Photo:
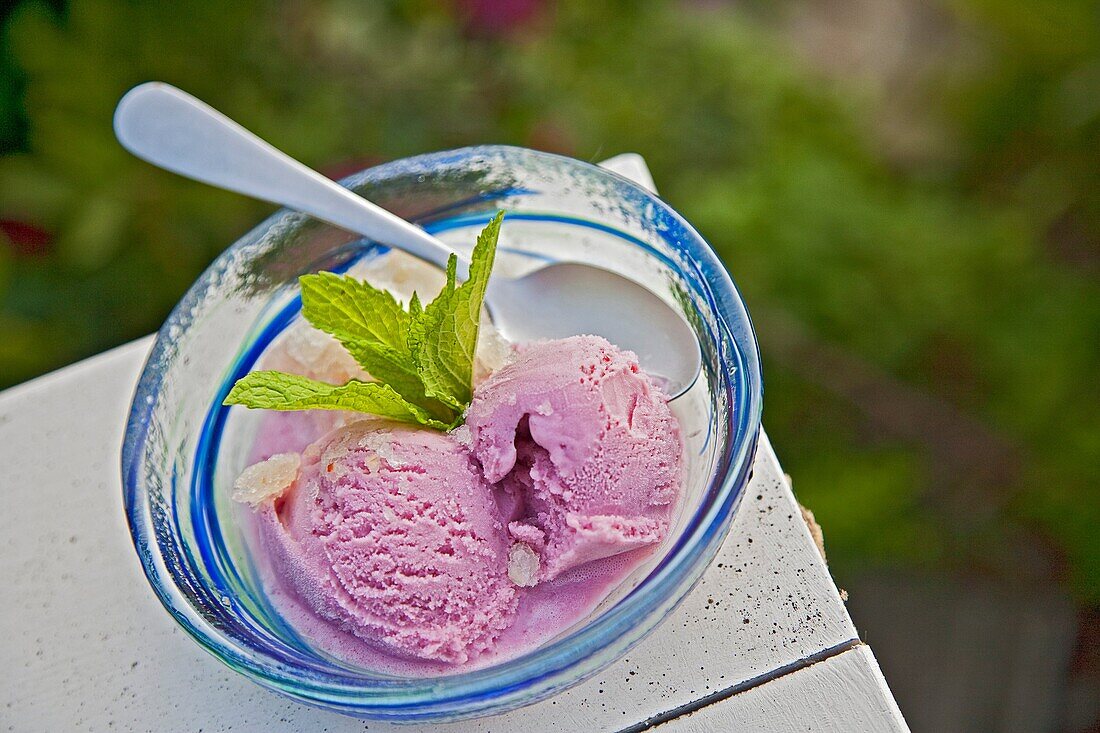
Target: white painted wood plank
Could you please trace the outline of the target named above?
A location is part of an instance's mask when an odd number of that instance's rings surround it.
[[[707,706],[655,728],[659,733],[731,733],[737,731],[768,731],[772,733],[800,733],[811,731],[822,733],[901,733],[909,730],[883,679],[877,663],[869,647],[862,645],[752,689],[722,702]]]
[[[3,488],[6,511],[0,514],[0,583],[6,600],[0,607],[0,655],[10,672],[0,684],[0,719],[18,730],[181,730],[211,729],[260,730],[283,723],[283,730],[363,730],[362,723],[283,701],[221,666],[176,628],[148,588],[131,545],[122,510],[118,457],[129,399],[150,342],[145,339],[0,395],[0,459],[6,467]],[[759,450],[754,477],[725,546],[697,589],[657,631],[624,660],[596,678],[549,701],[504,716],[441,728],[445,730],[494,731],[613,730],[689,703],[703,695],[755,677],[855,637],[855,631],[805,527],[766,437]]]

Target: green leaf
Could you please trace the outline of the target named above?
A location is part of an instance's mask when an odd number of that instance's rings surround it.
[[[371,414],[403,422],[424,425],[443,430],[451,428],[449,424],[433,418],[423,409],[407,401],[390,386],[382,383],[352,380],[343,385],[333,385],[296,375],[273,371],[256,371],[248,374],[237,382],[224,400],[224,404],[285,411],[312,409],[347,410]]]
[[[452,311],[456,288],[457,257],[452,254],[448,260],[445,285],[440,292],[413,323],[408,336],[409,349],[413,353],[417,366],[417,371],[428,395],[456,410],[463,411],[470,399],[462,399],[461,379],[456,372],[439,359],[440,329],[446,319],[446,315]]]
[[[415,356],[418,370],[428,396],[433,397],[461,412],[471,401],[473,368],[479,331],[481,310],[494,260],[497,241],[504,212],[500,211],[482,231],[472,252],[469,277],[462,285],[455,287],[457,259],[452,255],[447,268],[447,281],[443,289],[412,324],[409,336],[409,347]]]
[[[447,409],[437,401],[428,396],[411,354],[405,353],[383,344],[346,339],[339,339],[355,360],[376,380],[389,385],[406,399],[434,413]]]
[[[303,314],[313,326],[335,337],[373,378],[389,385],[407,400],[419,405],[439,417],[451,418],[450,408],[429,397],[417,370],[416,361],[408,346],[408,332],[413,318],[390,293],[351,277],[323,272],[301,277]]]
[[[302,290],[303,315],[315,327],[341,340],[360,340],[383,344],[400,353],[407,353],[407,333],[411,317],[391,294],[352,277],[325,272],[299,277]]]

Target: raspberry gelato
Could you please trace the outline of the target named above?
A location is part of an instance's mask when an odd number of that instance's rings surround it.
[[[514,618],[517,606],[516,589],[508,577],[509,544],[490,490],[467,452],[444,433],[365,420],[334,431],[305,450],[298,474],[278,500],[268,497],[259,504],[264,542],[282,578],[315,613],[366,641],[401,657],[461,663],[486,650]],[[282,470],[287,460],[278,455],[267,462]]]
[[[640,370],[636,357],[595,336],[582,336],[531,344],[521,348],[517,358],[480,386],[466,415],[472,451],[489,482],[501,485],[511,538],[528,546],[539,558],[538,580],[549,580],[579,565],[663,540],[680,485],[682,445],[677,422],[658,387]]]

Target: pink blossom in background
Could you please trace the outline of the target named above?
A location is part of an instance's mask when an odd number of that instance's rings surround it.
[[[25,256],[44,256],[52,250],[53,234],[37,226],[24,222],[7,219],[0,219],[0,241],[7,245],[14,254]]]
[[[478,36],[492,37],[505,35],[525,27],[538,17],[548,3],[544,0],[454,0],[455,8],[468,34]]]

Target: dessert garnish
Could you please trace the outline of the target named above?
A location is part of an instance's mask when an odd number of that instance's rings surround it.
[[[336,338],[375,381],[352,379],[340,386],[280,371],[254,371],[236,381],[223,404],[275,410],[299,410],[316,409],[354,411],[446,431],[461,425],[473,391],[473,369],[483,301],[495,258],[495,251],[504,212],[500,210],[479,235],[471,256],[468,280],[456,284],[457,258],[453,253],[447,263],[446,282],[440,293],[424,307],[415,291],[406,306],[390,293],[350,276],[324,272],[301,276],[302,316],[318,329]]]

